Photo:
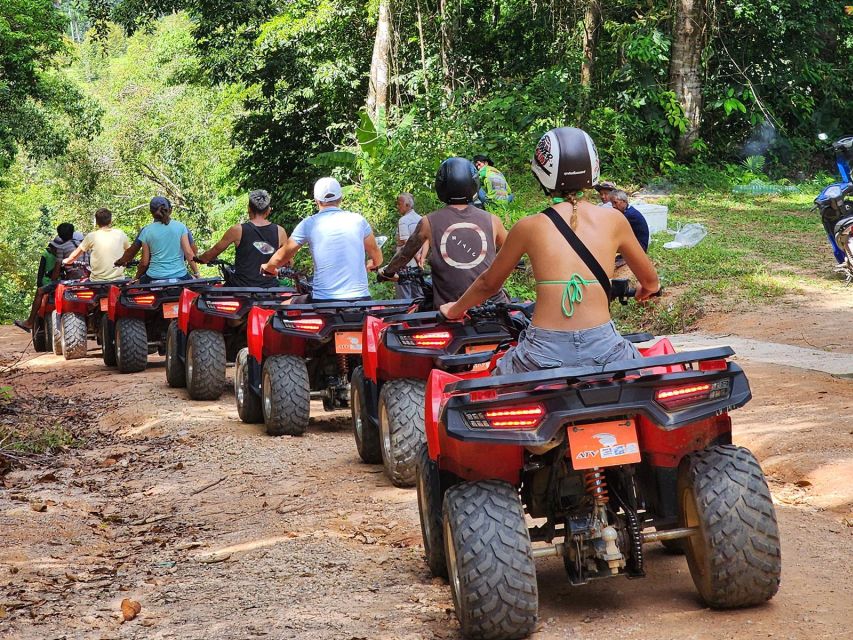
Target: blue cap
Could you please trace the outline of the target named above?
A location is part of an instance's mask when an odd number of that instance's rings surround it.
[[[166,198],[162,196],[156,196],[151,199],[149,207],[152,213],[164,207],[169,210],[173,209],[172,208],[171,202]]]

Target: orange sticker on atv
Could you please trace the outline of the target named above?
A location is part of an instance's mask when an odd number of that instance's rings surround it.
[[[497,348],[498,344],[486,344],[484,345],[467,345],[464,352],[467,354],[486,352],[492,352]],[[473,365],[471,371],[482,371],[487,370],[490,365],[490,361],[485,362]]]
[[[354,354],[361,355],[362,351],[362,334],[359,332],[339,332],[335,334],[335,351],[339,354]]]
[[[101,311],[104,312],[108,311],[108,307],[109,299],[106,297],[102,297],[99,302]]]
[[[178,302],[172,302],[170,303],[164,303],[162,307],[163,313],[164,318],[178,318]]]
[[[572,466],[574,470],[638,463],[641,459],[635,423],[633,419],[572,426],[567,427],[570,454],[572,459]]]

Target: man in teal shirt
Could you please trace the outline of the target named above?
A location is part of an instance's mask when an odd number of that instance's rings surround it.
[[[143,228],[138,238],[141,244],[143,253],[137,273],[140,283],[146,283],[155,280],[180,279],[184,280],[192,278],[187,272],[187,262],[195,272],[196,267],[192,261],[194,254],[189,242],[187,227],[181,222],[171,220],[172,205],[165,197],[157,196],[150,201],[150,209],[154,222]]]
[[[493,166],[492,160],[488,157],[484,155],[476,155],[472,161],[478,172],[480,180],[479,198],[483,205],[487,205],[495,203],[501,203],[505,204],[514,201],[514,196],[503,174]]]

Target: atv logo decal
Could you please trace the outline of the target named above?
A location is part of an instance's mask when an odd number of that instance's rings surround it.
[[[635,424],[633,419],[593,424],[567,427],[570,451],[572,458],[572,466],[576,470],[599,467],[638,463],[641,458]]]
[[[466,270],[475,268],[484,261],[488,252],[488,243],[486,234],[478,225],[468,222],[452,224],[446,229],[441,238],[440,245],[440,254],[447,264],[453,267]]]

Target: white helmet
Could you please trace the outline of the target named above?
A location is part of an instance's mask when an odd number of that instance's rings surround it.
[[[589,135],[581,129],[570,127],[563,127],[550,130],[542,137],[537,145],[531,164],[533,173],[542,186],[546,193],[556,192],[561,193],[576,191],[593,186],[599,179],[600,167],[598,154],[594,143]]]

